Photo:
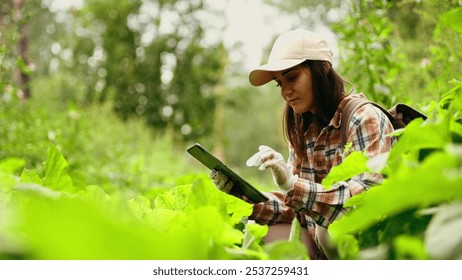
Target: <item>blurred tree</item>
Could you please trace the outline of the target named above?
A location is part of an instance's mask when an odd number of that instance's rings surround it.
[[[266,0],[265,3],[277,8],[283,13],[293,17],[293,28],[301,27],[309,29],[318,29],[319,24],[335,30],[341,59],[337,69],[358,91],[363,91],[372,99],[386,105],[399,101],[426,105],[431,100],[437,99],[439,94],[446,91],[451,86],[448,81],[460,75],[461,55],[462,42],[460,36],[445,26],[438,26],[439,17],[453,7],[460,5],[461,1],[415,1],[411,0],[401,1],[376,1],[354,0],[345,1],[297,0]],[[246,159],[254,153],[260,143],[271,146],[284,154],[286,145],[282,139],[281,125],[277,125],[281,120],[282,101],[275,87],[270,85],[259,88],[249,87],[246,74],[242,73],[242,68],[235,67],[232,73],[227,73],[227,87],[223,96],[226,106],[224,122],[226,129],[225,133],[226,159],[232,166],[242,166]],[[271,47],[271,42],[264,51],[263,59],[266,59]],[[251,173],[244,167],[240,172]],[[256,177],[263,177],[255,174],[247,174]],[[267,108],[262,111],[257,108]]]
[[[357,0],[349,1],[349,11],[346,17],[339,22],[331,26],[339,36],[339,45],[342,53],[341,58],[341,71],[347,78],[353,82],[354,87],[360,91],[364,92],[372,99],[388,106],[393,102],[393,93],[391,88],[396,79],[401,67],[400,57],[392,35],[395,26],[390,19],[390,11],[395,5],[393,1],[379,1]]]
[[[0,92],[3,98],[7,97],[6,96],[6,91],[9,87],[11,83],[10,70],[11,58],[13,42],[12,28],[11,7],[11,3],[7,1],[0,3]]]
[[[187,1],[121,0],[115,6],[113,0],[87,0],[82,10],[75,13],[76,18],[74,29],[78,36],[72,47],[82,69],[87,69],[88,76],[86,82],[89,86],[86,98],[88,102],[96,101],[113,100],[115,112],[125,120],[133,116],[140,116],[146,119],[147,123],[154,128],[171,128],[187,139],[209,134],[213,131],[213,117],[216,100],[215,87],[221,82],[223,70],[226,62],[226,52],[219,38],[214,40],[207,37],[205,30],[219,34],[224,27],[224,23],[216,12],[212,12],[204,5],[204,1]]]
[[[313,27],[320,24],[327,25],[332,22],[338,21],[340,17],[344,16],[344,12],[347,4],[346,1],[340,0],[330,0],[332,1],[318,0],[264,0],[268,5],[273,6],[285,13],[291,14],[299,19],[299,25]]]
[[[394,91],[403,95],[415,101],[419,101],[424,104],[428,104],[427,100],[434,100],[440,98],[440,94],[449,90],[452,86],[447,82],[458,77],[461,70],[462,58],[462,36],[452,29],[445,25],[441,18],[449,11],[458,7],[462,7],[462,1],[428,1],[400,1],[390,12],[391,19],[397,25],[393,33],[394,39],[399,47],[399,51],[403,54],[402,59],[402,69],[393,87]]]
[[[19,38],[16,47],[17,62],[17,66],[14,77],[17,85],[20,87],[18,94],[21,99],[25,99],[29,98],[31,94],[29,84],[29,78],[30,72],[28,64],[29,64],[28,51],[29,39],[27,29],[27,23],[26,16],[23,11],[23,7],[25,3],[25,0],[12,0],[13,15],[13,19],[15,23],[18,27]]]
[[[334,30],[339,40],[340,58],[340,65],[337,70],[359,90],[366,93],[373,100],[386,104],[390,103],[390,84],[396,76],[399,66],[395,50],[389,36],[392,30],[388,14],[388,8],[394,4],[387,1],[354,0],[348,1],[323,1],[315,0],[305,1],[293,0],[289,1],[267,0],[271,4],[278,7],[287,13],[297,15],[300,19],[301,26],[309,29],[321,25],[328,26]]]
[[[26,99],[30,97],[29,77],[30,73],[28,51],[29,39],[27,29],[27,12],[24,11],[25,0],[9,0],[0,3],[0,63],[1,67],[0,82],[0,89],[5,94],[14,92],[22,99]]]
[[[460,36],[449,28],[439,25],[441,15],[452,8],[461,6],[462,2],[458,0],[448,1],[429,0],[425,1],[411,0],[399,0],[395,1],[379,0],[322,1],[316,0],[303,1],[297,0],[265,0],[270,4],[277,7],[283,12],[299,17],[301,26],[312,28],[319,24],[328,26],[337,33],[340,52],[340,63],[339,72],[359,90],[364,92],[372,99],[386,105],[395,104],[397,97],[401,101],[425,102],[438,97],[437,94],[448,90],[450,86],[447,82],[459,74],[462,60],[462,44]]]

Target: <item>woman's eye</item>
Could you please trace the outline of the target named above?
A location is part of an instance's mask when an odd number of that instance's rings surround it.
[[[290,76],[287,78],[289,82],[290,81],[294,81],[296,78],[295,74],[294,76]]]

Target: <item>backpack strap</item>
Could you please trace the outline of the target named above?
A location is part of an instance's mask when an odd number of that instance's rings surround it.
[[[349,124],[355,112],[362,106],[368,103],[369,103],[369,101],[364,99],[358,98],[352,98],[345,106],[342,112],[341,123],[341,128],[340,126],[341,132],[341,145],[343,148],[346,144],[348,139],[349,128]]]
[[[349,127],[352,118],[355,112],[361,107],[366,104],[370,104],[381,110],[388,118],[392,125],[395,130],[397,129],[404,128],[408,123],[417,118],[421,118],[424,120],[428,119],[424,114],[409,106],[403,103],[399,103],[389,110],[385,109],[380,105],[374,102],[370,101],[366,99],[356,98],[351,98],[345,106],[342,112],[341,121],[341,144],[343,148],[346,144],[348,139]]]
[[[392,124],[395,129],[402,128],[406,125],[402,121],[394,117],[388,110],[384,108],[380,105],[374,102],[368,100],[357,98],[353,98],[346,104],[344,108],[342,113],[341,126],[341,144],[343,148],[346,144],[348,139],[349,125],[354,114],[359,108],[366,104],[370,104],[381,110],[388,118]]]

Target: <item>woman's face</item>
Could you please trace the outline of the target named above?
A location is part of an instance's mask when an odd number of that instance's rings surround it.
[[[314,105],[312,87],[312,77],[310,68],[302,65],[298,65],[282,71],[273,72],[273,78],[281,89],[281,95],[287,103],[291,106],[295,113],[304,113],[309,111],[314,112]]]

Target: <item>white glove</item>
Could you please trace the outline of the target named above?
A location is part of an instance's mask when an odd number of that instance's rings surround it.
[[[282,155],[271,148],[267,146],[261,145],[258,152],[248,159],[246,163],[247,166],[259,166],[259,170],[264,170],[268,168],[271,168],[273,179],[276,184],[281,190],[286,191],[292,188],[296,181],[298,177],[292,174],[285,161]]]
[[[226,193],[229,193],[231,190],[233,186],[233,183],[226,175],[219,171],[214,169],[213,168],[209,176],[218,189]]]

